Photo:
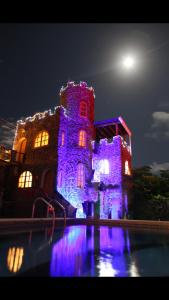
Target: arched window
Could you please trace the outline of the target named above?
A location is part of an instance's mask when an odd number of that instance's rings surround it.
[[[20,175],[18,183],[18,188],[27,188],[32,187],[32,176],[31,172],[27,171],[25,171]]]
[[[109,174],[109,161],[106,159],[102,159],[104,160],[100,160],[99,167],[100,174]]]
[[[60,189],[63,185],[63,171],[61,170],[58,175],[58,186]]]
[[[48,145],[49,139],[49,135],[47,131],[41,131],[36,137],[35,139],[34,146],[36,148]]]
[[[83,188],[85,183],[85,172],[84,165],[81,163],[80,162],[77,166],[77,185],[78,187]]]
[[[64,146],[65,142],[65,133],[66,132],[62,131],[61,136],[61,146]]]
[[[86,131],[82,130],[80,130],[79,133],[79,146],[84,147],[86,146]]]
[[[125,174],[127,175],[131,175],[130,169],[129,166],[128,161],[125,161]]]
[[[7,263],[8,269],[12,272],[16,273],[21,268],[23,260],[24,253],[24,249],[21,247],[22,248],[18,248],[12,247],[14,248],[9,248],[7,259]]]
[[[80,103],[80,115],[81,117],[85,117],[86,119],[87,115],[87,106],[86,102],[82,101]]]

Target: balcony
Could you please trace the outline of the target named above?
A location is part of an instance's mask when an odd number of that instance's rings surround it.
[[[7,162],[18,162],[23,163],[24,161],[25,154],[23,153],[16,152],[16,151],[11,149],[7,149],[3,146],[0,146],[0,160]]]

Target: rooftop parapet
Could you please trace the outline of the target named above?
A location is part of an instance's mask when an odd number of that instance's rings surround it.
[[[53,110],[49,109],[50,110],[46,110],[43,112],[39,112],[35,114],[32,116],[27,117],[19,120],[17,122],[18,125],[23,125],[27,123],[27,122],[31,122],[36,121],[42,119],[44,119],[46,117],[51,116],[56,114],[56,110],[57,112],[61,108],[66,116],[66,109],[61,105],[59,106],[55,106]]]
[[[129,153],[130,151],[130,147],[127,142],[122,138],[124,137],[122,137],[118,135],[119,136],[114,136],[111,138],[104,138],[96,141],[94,140],[91,142],[93,151],[96,152],[97,152],[97,151],[100,146],[104,147],[113,145],[116,141],[117,140],[120,138],[122,143],[122,146],[128,150]]]
[[[75,84],[75,82],[73,81],[68,81],[67,85],[65,87],[63,86],[61,87],[59,95],[61,96],[67,89],[77,88],[80,89],[78,88],[82,89],[86,89],[91,92],[93,92],[94,98],[95,96],[93,87],[88,87],[87,83],[85,82],[80,81],[80,83],[79,84]]]

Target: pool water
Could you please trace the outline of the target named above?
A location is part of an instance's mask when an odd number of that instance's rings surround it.
[[[17,276],[32,276],[65,277],[133,277],[156,276],[169,276],[169,231],[152,230],[128,229],[120,227],[96,226],[77,225],[75,226],[69,226],[65,228],[56,228],[54,232],[49,228],[39,231],[18,232],[0,235],[0,277]]]

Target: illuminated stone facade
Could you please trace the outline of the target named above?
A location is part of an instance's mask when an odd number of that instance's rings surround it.
[[[61,136],[64,131],[65,135],[65,144],[58,147],[58,173],[61,173],[63,178],[62,187],[57,186],[58,191],[75,207],[77,208],[77,216],[84,216],[82,204],[85,200],[89,200],[87,185],[87,183],[91,181],[92,173],[92,147],[91,142],[93,138],[94,130],[94,118],[93,114],[94,110],[94,98],[93,89],[88,88],[85,82],[75,86],[74,83],[70,83],[65,90],[61,91],[60,95],[61,97],[61,104],[66,108],[67,114],[61,113],[60,117],[59,140],[61,142]],[[79,163],[83,163],[85,172],[84,176],[85,178],[85,183],[84,188],[77,187],[77,168]],[[86,140],[85,147],[81,147],[78,143],[79,139],[79,134],[80,130],[84,130],[86,133]],[[87,109],[85,117],[80,117],[80,105],[81,101],[85,102]]]
[[[26,217],[30,214],[30,209],[37,189],[42,189],[51,196],[57,190],[70,204],[77,209],[76,217],[86,217],[86,211],[83,209],[85,201],[89,201],[97,202],[100,198],[100,217],[117,219],[122,218],[127,214],[127,190],[124,183],[131,174],[131,133],[123,119],[121,117],[94,123],[94,109],[95,95],[92,87],[88,87],[84,81],[77,85],[73,82],[68,82],[67,86],[60,89],[60,106],[56,107],[53,111],[50,110],[43,113],[38,113],[31,117],[18,121],[13,147],[13,151],[15,151],[18,164],[15,170],[15,188],[12,193],[12,198],[15,199],[15,211],[20,212],[23,217],[27,211]],[[32,173],[32,183],[30,188],[18,188],[18,180],[25,170]],[[35,140],[40,132],[45,132],[45,136],[48,135],[48,143],[42,147],[35,147]]]

